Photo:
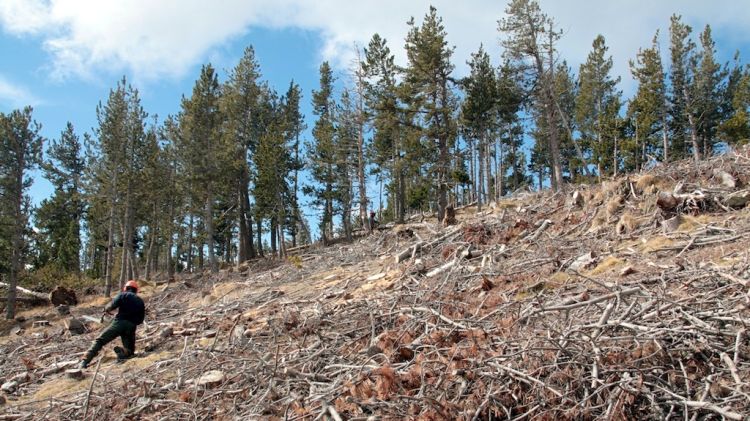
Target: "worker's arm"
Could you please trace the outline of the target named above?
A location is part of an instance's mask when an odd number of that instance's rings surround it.
[[[121,294],[118,294],[113,300],[112,302],[107,305],[104,309],[104,312],[109,314],[112,311],[118,308],[120,304],[121,298]]]

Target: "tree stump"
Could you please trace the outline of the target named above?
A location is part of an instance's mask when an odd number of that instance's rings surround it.
[[[442,224],[445,226],[455,225],[457,223],[456,216],[455,208],[452,206],[448,206],[445,210],[445,215],[443,219]]]
[[[67,330],[74,334],[82,334],[86,332],[85,325],[78,319],[73,317],[73,318],[66,319],[64,323]]]

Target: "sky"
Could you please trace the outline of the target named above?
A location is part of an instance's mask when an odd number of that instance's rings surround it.
[[[34,107],[34,118],[41,124],[44,137],[57,139],[69,120],[80,136],[96,127],[96,107],[124,75],[140,92],[145,110],[161,119],[178,112],[182,95],[189,95],[203,63],[212,63],[224,80],[247,46],[253,45],[264,79],[282,94],[293,80],[303,88],[303,111],[309,128],[314,124],[309,101],[318,81],[318,67],[324,59],[332,64],[341,86],[346,83],[357,46],[364,47],[375,32],[386,38],[400,65],[406,63],[403,46],[410,16],[419,23],[432,4],[443,19],[450,45],[456,47],[453,56],[456,78],[467,75],[467,59],[482,43],[497,64],[502,53],[496,22],[503,17],[506,4],[503,0],[377,0],[221,0],[0,0],[0,113],[29,105]],[[628,71],[628,61],[634,58],[639,48],[648,47],[658,28],[663,52],[667,51],[669,17],[676,12],[697,32],[710,23],[721,61],[729,61],[737,50],[746,61],[750,54],[750,8],[744,0],[615,0],[605,1],[577,0],[540,0],[541,9],[553,18],[564,34],[558,45],[560,53],[575,70],[585,59],[597,34],[603,34],[614,60],[614,73],[622,78],[620,87],[628,97],[637,88]],[[30,193],[35,204],[51,194],[51,186],[38,176]]]

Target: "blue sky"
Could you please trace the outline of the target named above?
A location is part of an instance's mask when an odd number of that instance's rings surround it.
[[[238,62],[246,45],[253,45],[264,77],[278,91],[283,93],[292,79],[301,85],[308,127],[313,125],[309,104],[312,89],[316,89],[319,63],[329,59],[343,85],[356,45],[364,46],[375,31],[386,37],[399,62],[404,64],[403,41],[410,15],[419,21],[433,3],[445,22],[450,44],[455,46],[456,76],[466,75],[466,61],[482,42],[497,63],[501,54],[495,22],[502,17],[506,2],[495,0],[434,1],[412,0],[351,1],[335,0],[224,0],[220,2],[189,0],[0,0],[0,113],[33,104],[35,119],[43,125],[43,136],[57,139],[66,122],[71,120],[80,136],[96,126],[95,107],[123,75],[140,90],[145,110],[162,118],[179,110],[180,96],[189,93],[203,63],[211,62],[223,75]],[[676,11],[697,31],[711,23],[722,62],[729,59],[739,49],[745,62],[750,56],[750,9],[744,1],[644,0],[599,1],[577,0],[562,1],[542,0],[540,5],[566,33],[560,43],[561,54],[575,70],[585,58],[596,34],[604,34],[615,62],[614,71],[622,77],[621,88],[629,97],[635,86],[628,72],[628,60],[633,59],[639,47],[647,47],[656,29],[661,29],[661,45],[666,53],[669,16]],[[35,203],[50,194],[49,184],[39,180],[31,191]]]

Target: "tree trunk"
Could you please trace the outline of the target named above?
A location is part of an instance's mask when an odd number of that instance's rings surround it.
[[[258,255],[263,258],[264,254],[264,253],[262,241],[262,221],[260,217],[256,215],[257,243]]]
[[[663,159],[664,163],[669,163],[669,149],[668,128],[667,115],[666,111],[663,111],[662,116],[662,131],[663,153]],[[666,108],[666,101],[664,105]]]
[[[115,171],[112,182],[110,198],[110,208],[108,230],[108,234],[105,271],[105,290],[104,294],[107,298],[111,295],[112,289],[112,276],[114,261],[114,241],[115,219],[116,191],[115,187],[117,182],[117,172]]]
[[[477,150],[478,154],[478,177],[476,182],[477,186],[477,212],[481,211],[482,204],[484,201],[484,184],[485,186],[484,179],[485,170],[484,169],[485,163],[484,154],[485,156],[484,145],[484,132],[478,141]],[[442,220],[442,217],[439,219]]]
[[[122,290],[128,278],[130,266],[129,254],[132,249],[132,232],[130,227],[131,219],[131,211],[132,183],[129,179],[128,182],[124,207],[125,207],[123,220],[122,237],[122,248],[119,286],[118,290]]]
[[[193,271],[193,259],[194,237],[194,216],[192,212],[190,212],[189,221],[188,243],[187,246],[187,257],[186,268],[187,272],[192,273]]]
[[[6,319],[12,319],[15,317],[15,308],[17,292],[16,289],[21,266],[22,237],[25,223],[22,213],[23,193],[23,170],[25,166],[25,155],[23,149],[16,151],[19,161],[16,165],[15,172],[13,206],[14,217],[13,234],[11,242],[11,257],[8,289],[6,309]]]
[[[218,262],[215,253],[213,217],[213,196],[212,187],[209,183],[206,199],[205,208],[205,222],[209,262],[211,273],[218,273]]]
[[[277,250],[276,244],[277,236],[277,219],[276,217],[272,217],[270,221],[270,242],[271,252],[272,256],[276,256]]]

